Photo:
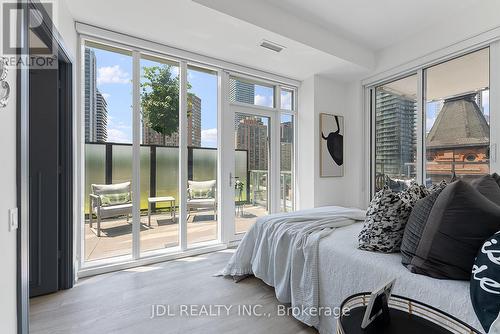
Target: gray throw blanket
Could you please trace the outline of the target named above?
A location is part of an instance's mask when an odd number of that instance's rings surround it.
[[[274,214],[259,218],[245,235],[226,267],[217,275],[238,277],[252,274],[275,288],[277,299],[283,303],[291,303],[291,307],[298,307],[304,311],[293,314],[297,319],[311,326],[317,326],[320,318],[309,311],[319,306],[318,252],[320,239],[329,234],[336,228],[352,224],[357,220],[361,221],[365,219],[366,211],[359,209],[330,206],[287,213]]]

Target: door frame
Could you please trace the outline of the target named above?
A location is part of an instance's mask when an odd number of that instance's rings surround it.
[[[235,171],[235,152],[234,121],[236,113],[261,117],[265,117],[269,119],[269,144],[268,165],[268,214],[280,212],[280,125],[281,109],[276,107],[281,105],[281,86],[273,83],[274,99],[274,107],[272,108],[238,102],[228,102],[225,114],[229,116],[224,118],[228,124],[224,124],[224,131],[222,134],[222,141],[224,144],[224,159],[222,160],[223,168],[226,172],[221,179],[227,194],[231,198],[224,202],[225,207],[222,225],[224,230],[224,237],[223,241],[227,243],[232,243],[240,241],[246,232],[237,233],[235,227],[235,219],[234,186],[233,186]],[[258,84],[261,82],[251,79],[254,83]],[[226,73],[228,83],[230,74]],[[236,78],[242,77],[235,74]],[[295,193],[295,181],[294,183],[294,195]]]
[[[246,116],[255,116],[268,119],[268,149],[267,184],[266,188],[267,196],[267,208],[268,214],[279,212],[279,208],[276,204],[275,192],[279,194],[279,185],[276,187],[274,180],[279,178],[280,172],[276,173],[275,165],[280,165],[279,154],[276,154],[276,150],[273,144],[277,141],[275,127],[277,116],[273,113],[256,108],[248,107],[244,107],[237,105],[232,105],[231,107],[230,118],[235,119],[236,113],[245,115]],[[235,224],[236,224],[235,214],[233,210],[232,219],[225,224],[230,224],[233,230],[232,241],[241,240],[246,232],[237,232]],[[233,150],[231,151],[232,161],[232,175],[235,175],[235,153],[236,147],[234,130],[231,134],[233,146]],[[229,177],[232,183],[234,183],[234,177]],[[234,197],[234,187],[231,191]],[[247,178],[247,187],[250,182]],[[251,200],[248,197],[247,200]]]
[[[19,226],[17,232],[17,333],[22,334],[29,334],[29,197],[29,66],[21,62],[17,68],[16,97],[17,121],[16,120],[17,138],[16,142],[17,152],[16,162],[17,166],[17,201]],[[71,87],[65,91],[63,100],[58,103],[66,105],[68,117],[64,120],[70,140],[64,148],[64,159],[69,162],[68,168],[70,175],[65,178],[65,190],[68,191],[69,197],[65,202],[68,206],[63,214],[68,220],[63,232],[63,237],[68,238],[64,244],[65,250],[61,253],[59,276],[62,288],[71,288],[74,282],[75,274],[74,260],[73,233],[74,202],[72,198],[73,193],[72,189],[74,180],[73,175],[74,170],[72,165],[74,154],[72,141],[73,135],[73,114],[74,110],[73,97],[74,88],[73,73],[75,61],[63,39],[42,4],[35,0],[18,1],[17,5],[22,14],[22,18],[18,23],[17,27],[19,39],[22,43],[17,56],[28,55],[30,50],[29,39],[29,9],[34,9],[43,14],[43,22],[39,29],[44,35],[43,39],[49,38],[57,49],[57,58],[67,65],[62,73],[64,81]]]

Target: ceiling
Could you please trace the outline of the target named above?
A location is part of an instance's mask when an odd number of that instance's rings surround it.
[[[480,0],[380,0],[374,1],[364,0],[263,0],[301,17],[305,20],[315,23],[332,32],[339,34],[348,39],[364,45],[373,50],[379,50],[396,43],[429,27],[451,17],[469,6],[480,3]]]
[[[137,11],[138,2],[130,0],[66,0],[68,8],[76,21],[90,24],[128,34],[145,39],[243,65],[301,80],[315,73],[323,72],[324,68],[350,66],[348,62],[316,49],[251,24],[216,11],[190,1],[182,0],[148,0],[148,5],[144,11]],[[278,53],[259,47],[262,39],[270,40],[286,47],[282,52]]]
[[[489,49],[486,48],[451,60],[431,67],[425,70],[425,88],[426,101],[433,101],[485,89],[489,87]],[[400,95],[416,98],[418,82],[416,74],[385,84],[383,87]]]
[[[349,79],[365,75],[375,68],[375,51],[383,48],[438,22],[444,17],[479,2],[481,0],[406,0],[379,0],[375,2],[366,0],[251,0],[151,0],[140,2],[136,0],[65,0],[69,9],[75,20],[220,59],[300,80],[317,73],[335,76],[339,79]],[[264,38],[286,47],[282,52],[276,53],[258,46]]]

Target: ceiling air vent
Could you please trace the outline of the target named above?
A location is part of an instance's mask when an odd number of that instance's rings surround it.
[[[263,40],[260,45],[262,47],[271,50],[275,52],[281,52],[285,47],[273,42],[267,40]]]

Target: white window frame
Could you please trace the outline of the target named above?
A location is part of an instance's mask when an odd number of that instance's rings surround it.
[[[425,69],[489,47],[490,53],[490,160],[490,173],[500,172],[500,162],[498,156],[498,145],[500,138],[499,130],[500,126],[500,28],[440,50],[383,73],[378,74],[362,81],[363,90],[365,98],[364,103],[365,128],[370,130],[365,141],[367,163],[365,167],[366,183],[367,194],[364,205],[368,205],[374,193],[375,179],[375,106],[376,102],[375,95],[375,88],[382,85],[413,75],[417,75],[417,130],[417,182],[422,183],[425,178],[425,128],[426,106],[424,102],[425,94]]]
[[[293,116],[293,126],[294,138],[292,156],[293,154],[292,177],[293,197],[292,210],[295,210],[296,204],[296,183],[297,177],[295,173],[297,169],[296,149],[297,127],[296,121],[297,107],[297,87],[285,86],[272,81],[253,78],[239,73],[226,72],[227,83],[232,78],[236,79],[241,78],[251,83],[265,86],[273,88],[273,107],[262,106],[253,104],[249,104],[236,101],[228,101],[226,115],[229,115],[228,119],[231,127],[234,126],[235,112],[269,118],[270,122],[270,129],[269,133],[270,145],[269,165],[268,169],[269,177],[268,202],[269,210],[269,214],[280,212],[281,198],[280,199],[281,177],[280,164],[281,160],[280,147],[280,135],[281,115],[284,114]],[[225,234],[226,242],[233,243],[242,239],[245,233],[237,233],[235,230],[234,214],[226,219],[231,219],[232,223],[226,226],[227,230]],[[226,131],[227,135],[224,142],[231,143],[231,150],[225,158],[232,163],[227,167],[232,176],[234,173],[234,153],[235,147],[234,138],[234,134]],[[281,109],[281,91],[283,88],[292,92],[293,101],[291,110]],[[234,201],[231,198],[232,206],[225,211],[234,213]],[[229,99],[229,94],[227,94],[227,99]]]
[[[133,131],[133,193],[140,193],[140,162],[139,158],[140,138],[140,96],[139,92],[140,78],[140,59],[143,54],[178,63],[181,83],[187,80],[187,68],[191,66],[208,69],[216,72],[218,76],[218,160],[220,164],[218,170],[218,181],[221,186],[228,177],[228,169],[224,152],[228,152],[227,145],[222,140],[222,133],[228,126],[224,122],[226,113],[229,109],[229,91],[228,70],[232,75],[274,86],[277,93],[281,86],[293,90],[295,110],[282,112],[295,114],[297,110],[297,101],[299,81],[274,74],[231,63],[127,35],[77,22],[78,43],[79,47],[77,78],[78,106],[79,116],[75,122],[78,130],[74,132],[76,164],[80,169],[79,177],[74,179],[74,187],[80,201],[75,201],[75,211],[79,213],[75,223],[75,244],[76,252],[75,271],[78,277],[82,277],[204,253],[224,249],[234,240],[227,231],[229,214],[234,219],[234,210],[230,211],[226,208],[234,198],[225,195],[223,191],[218,192],[218,209],[220,213],[227,212],[218,219],[217,240],[187,246],[187,226],[186,213],[182,209],[186,204],[185,187],[179,187],[179,200],[181,209],[179,215],[179,234],[181,238],[179,247],[154,251],[140,252],[140,217],[139,198],[133,200],[133,238],[131,255],[123,256],[88,262],[84,262],[84,197],[85,165],[84,154],[85,150],[84,135],[85,124],[84,113],[84,65],[83,56],[84,46],[87,41],[131,51],[133,60],[133,113],[132,117]],[[187,123],[180,121],[180,160],[179,182],[187,181],[187,140],[186,133]],[[187,108],[185,85],[181,84],[180,99],[181,103],[179,112],[184,115],[183,110]],[[281,109],[260,107],[267,111],[271,110],[279,115]],[[294,115],[294,141],[296,140],[297,119]],[[294,152],[295,172],[297,160]],[[275,104],[279,102],[275,97]],[[296,174],[293,182],[296,183]],[[279,172],[279,160],[277,167]],[[277,151],[279,156],[279,145]]]

